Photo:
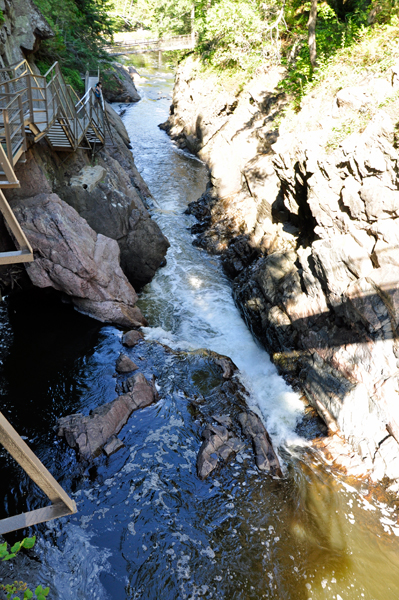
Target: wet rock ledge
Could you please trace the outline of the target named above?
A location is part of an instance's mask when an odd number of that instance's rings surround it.
[[[122,339],[125,349],[118,358],[115,365],[117,378],[116,391],[120,396],[110,402],[100,405],[88,415],[74,414],[59,418],[57,427],[58,435],[64,438],[70,447],[75,449],[80,459],[87,463],[97,458],[103,451],[108,457],[124,447],[123,439],[119,439],[118,434],[123,438],[123,428],[135,411],[144,409],[168,395],[171,380],[170,373],[172,369],[179,382],[180,389],[191,406],[198,432],[196,437],[204,439],[202,443],[198,442],[198,451],[196,467],[199,478],[204,479],[227,465],[230,460],[245,449],[251,448],[258,471],[281,479],[282,473],[278,458],[273,448],[268,434],[259,416],[248,409],[245,398],[247,393],[235,376],[236,368],[230,359],[205,350],[193,352],[175,352],[168,347],[155,342],[148,342],[138,336],[140,332],[133,330],[126,333]],[[199,395],[190,373],[198,369],[205,369],[213,380],[209,394]],[[174,362],[176,369],[171,366],[170,356]],[[219,382],[215,387],[215,377]],[[185,367],[182,373],[181,364]],[[140,371],[136,363],[140,363]]]

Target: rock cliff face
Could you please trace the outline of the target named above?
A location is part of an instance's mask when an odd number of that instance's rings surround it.
[[[46,21],[31,0],[0,0],[0,9],[3,11],[4,21],[0,28],[0,66],[3,68],[19,61],[36,50],[40,41],[52,37],[53,33]]]
[[[248,324],[270,352],[281,371],[304,390],[309,400],[333,431],[340,432],[376,479],[399,477],[399,353],[398,338],[399,316],[399,190],[398,186],[399,160],[395,137],[397,101],[388,72],[385,77],[363,79],[362,85],[348,87],[329,97],[316,92],[304,101],[300,113],[290,119],[280,117],[280,128],[276,127],[276,120],[287,99],[275,89],[282,73],[278,68],[259,75],[241,91],[221,89],[215,93],[215,81],[193,77],[193,64],[187,61],[179,71],[170,118],[164,126],[177,141],[199,154],[212,168],[212,187],[189,209],[201,222],[192,229],[197,235],[195,243],[214,253],[220,253],[227,273],[232,277],[235,297]],[[335,135],[360,116],[363,121],[353,134],[338,142]]]

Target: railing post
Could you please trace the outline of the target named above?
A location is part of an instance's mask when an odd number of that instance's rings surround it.
[[[89,81],[90,75],[88,70],[86,70],[85,77],[85,93],[87,93],[89,88]]]
[[[26,73],[27,82],[28,102],[30,117],[31,122],[34,123],[34,110],[32,92],[31,77],[30,73]]]
[[[21,129],[21,133],[23,141],[22,144],[24,153],[27,149],[26,138],[24,121],[23,108],[21,94],[19,94],[18,99],[19,108],[20,114]]]
[[[9,118],[8,110],[3,109],[3,120],[4,124],[6,141],[7,153],[10,164],[13,166],[13,157],[11,139],[10,135]]]

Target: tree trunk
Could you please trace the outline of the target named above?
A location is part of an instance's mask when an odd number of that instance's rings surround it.
[[[195,22],[195,5],[193,2],[191,10],[191,36],[192,48],[196,47],[195,46],[195,28],[194,30]]]
[[[316,35],[315,33],[316,29],[317,13],[317,0],[311,0],[311,8],[308,23],[308,43],[310,55],[310,61],[313,69],[317,67],[317,65]]]

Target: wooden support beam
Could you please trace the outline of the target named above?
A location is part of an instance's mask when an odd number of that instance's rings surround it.
[[[71,499],[16,431],[0,411],[0,442],[4,447],[45,494],[50,499],[53,504],[47,507],[5,519],[0,520],[0,534],[19,529],[55,518],[75,513],[77,511],[75,502]]]
[[[26,237],[8,203],[3,193],[0,188],[0,210],[7,224],[15,238],[20,250],[12,252],[6,252],[0,253],[0,264],[11,264],[15,262],[31,262],[33,259],[33,251]]]

